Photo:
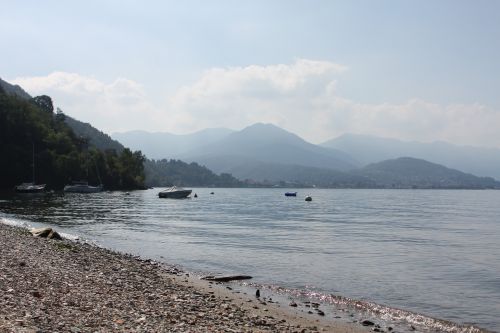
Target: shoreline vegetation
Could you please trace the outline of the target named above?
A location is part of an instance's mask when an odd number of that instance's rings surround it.
[[[130,190],[144,188],[144,162],[145,158],[139,150],[134,152],[126,148],[119,152],[113,149],[100,150],[91,145],[87,137],[78,136],[65,122],[66,117],[60,109],[54,110],[52,99],[45,95],[28,99],[4,94],[0,88],[0,157],[0,170],[3,176],[0,180],[0,189],[10,189],[28,180],[38,184],[46,184],[49,190],[62,190],[66,184],[70,184],[74,181],[83,180],[96,185],[103,184],[107,190]]]
[[[203,281],[173,267],[79,242],[41,238],[32,236],[27,229],[0,224],[0,326],[0,331],[13,332],[98,332],[117,331],[150,332],[323,332],[354,333],[370,331],[373,327],[364,327],[360,324],[336,322],[319,316],[295,313],[288,305],[263,302],[254,296],[243,293],[235,293],[229,288],[210,281]]]

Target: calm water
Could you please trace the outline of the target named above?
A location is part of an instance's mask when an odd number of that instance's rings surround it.
[[[4,220],[28,221],[34,225],[42,224],[56,226],[63,232],[93,240],[107,247],[165,261],[193,271],[248,274],[254,276],[253,282],[329,295],[333,294],[382,304],[460,323],[472,323],[491,330],[500,331],[500,197],[500,191],[380,190],[302,190],[296,198],[284,197],[284,189],[193,189],[200,197],[186,200],[159,199],[156,189],[147,191],[102,193],[89,195],[53,195],[46,197],[10,197],[4,195],[0,201],[0,217]],[[304,202],[305,194],[312,194],[313,202]]]

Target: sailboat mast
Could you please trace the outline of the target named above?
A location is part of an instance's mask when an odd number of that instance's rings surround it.
[[[89,178],[89,152],[87,147],[86,162],[86,179],[88,182]]]
[[[35,145],[33,141],[32,146],[32,183],[35,184]]]
[[[96,173],[99,181],[99,185],[102,185],[102,181],[100,176],[97,164],[97,162],[98,161],[94,160],[95,167],[96,169]]]

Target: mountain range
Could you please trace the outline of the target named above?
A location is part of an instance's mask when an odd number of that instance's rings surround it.
[[[231,133],[219,141],[204,145],[183,154],[181,158],[190,161],[196,161],[207,166],[217,172],[236,172],[239,167],[256,167],[262,164],[295,165],[308,167],[332,169],[342,171],[346,171],[357,167],[358,163],[347,154],[338,150],[321,147],[307,142],[296,135],[271,124],[258,123],[236,132]]]
[[[311,182],[315,179],[338,179],[338,172],[360,169],[385,160],[395,160],[401,157],[411,157],[416,160],[424,160],[466,173],[500,179],[500,149],[459,146],[443,142],[428,143],[408,142],[392,139],[350,134],[343,135],[319,145],[308,143],[296,135],[271,124],[255,124],[240,131],[213,129],[219,134],[205,140],[193,140],[203,136],[206,130],[183,136],[162,133],[132,132],[111,135],[134,149],[141,149],[148,156],[166,157],[198,162],[216,172],[228,172],[240,179],[252,179],[258,181],[274,181]],[[161,137],[162,144],[156,143],[154,151],[142,142],[152,142]],[[188,149],[179,149],[184,146],[179,144],[178,140],[189,142]]]
[[[185,154],[186,152],[191,151],[208,144],[216,142],[224,138],[234,131],[223,128],[211,128],[190,134],[180,135],[162,132],[131,131],[120,133],[114,133],[112,137],[127,146],[132,145],[136,147],[140,147],[148,157],[153,159],[176,158]]]
[[[148,157],[181,159],[190,162],[196,162],[205,166],[217,173],[229,173],[240,179],[250,179],[256,181],[278,181],[283,180],[299,182],[303,182],[307,179],[311,181],[311,174],[322,174],[348,170],[358,167],[358,163],[347,154],[339,150],[321,147],[307,142],[296,135],[271,124],[258,123],[239,131],[232,131],[225,129],[218,129],[206,130],[187,135],[174,135],[167,133],[132,132],[113,134],[112,137],[131,147],[139,147]]]
[[[466,172],[481,176],[489,176],[500,180],[500,149],[479,147],[460,146],[440,141],[431,143],[413,142],[408,142],[394,139],[363,135],[346,134],[321,144],[323,147],[336,149],[347,152],[362,165],[379,162],[388,159],[394,159],[403,156],[409,156],[430,161],[439,164]]]
[[[500,188],[500,183],[489,177],[478,177],[455,169],[465,170],[472,165],[479,171],[481,166],[485,175],[498,169],[499,150],[481,148],[461,147],[443,143],[428,144],[418,143],[408,143],[396,140],[350,135],[345,135],[319,145],[310,144],[298,136],[274,125],[258,123],[238,131],[234,131],[222,128],[205,130],[187,135],[177,135],[166,133],[151,133],[140,131],[113,134],[114,139],[93,127],[65,115],[64,120],[78,136],[86,137],[92,145],[102,150],[122,151],[124,145],[136,150],[140,150],[148,157],[158,159],[169,158],[172,165],[176,163],[173,159],[181,159],[186,162],[196,162],[219,174],[223,173],[228,180],[229,173],[248,184],[280,184],[284,186],[308,186],[370,188]],[[12,85],[0,80],[0,91],[25,99],[32,99],[21,87]],[[157,163],[155,174],[164,179],[169,176],[161,170],[167,162]],[[471,160],[471,156],[482,156],[493,165],[481,165],[482,159],[478,158]],[[455,158],[446,160],[438,164],[435,159],[451,156]]]

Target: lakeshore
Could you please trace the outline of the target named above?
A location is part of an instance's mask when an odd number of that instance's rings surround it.
[[[325,320],[314,316],[303,316],[279,305],[260,301],[254,295],[236,294],[223,286],[206,281],[202,281],[172,267],[83,243],[65,240],[60,241],[34,237],[26,229],[0,224],[0,325],[0,332],[99,332],[116,331],[153,332],[330,332],[361,333],[369,330],[360,324],[349,324]]]
[[[343,322],[349,324],[370,320],[381,330],[403,332],[483,332],[480,328],[498,332],[500,326],[495,310],[499,294],[491,283],[499,272],[493,255],[498,252],[498,191],[449,191],[315,190],[312,194],[315,200],[310,204],[285,198],[279,190],[223,189],[210,196],[206,189],[193,189],[200,195],[194,200],[158,200],[156,190],[128,192],[105,192],[83,197],[78,195],[16,196],[0,197],[0,221],[9,225],[26,227],[52,227],[70,239],[80,238],[104,248],[153,260],[175,273],[173,266],[184,270],[172,275],[181,282],[186,279],[209,286],[212,292],[220,289],[229,293],[228,297],[249,295],[252,302],[240,301],[252,309],[266,301],[266,316],[274,304],[282,312],[295,312],[292,317],[303,316],[313,320]],[[254,276],[251,280],[217,285],[198,280],[195,276],[240,274]],[[261,297],[256,299],[255,288],[260,289]],[[324,317],[315,311],[316,302]],[[487,261],[474,258],[492,258]],[[294,301],[298,307],[289,306]]]

